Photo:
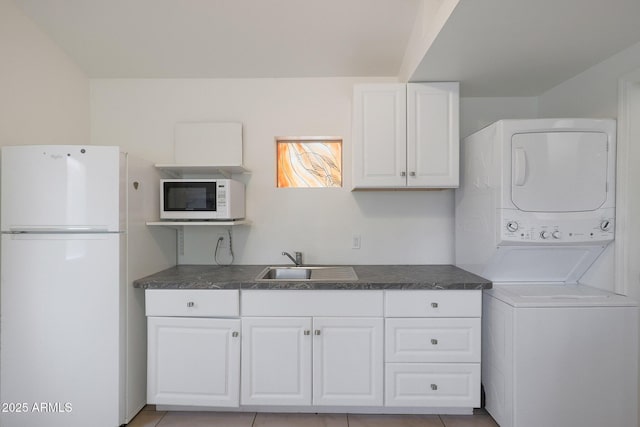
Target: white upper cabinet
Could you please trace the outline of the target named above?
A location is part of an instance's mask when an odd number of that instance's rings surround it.
[[[379,84],[355,85],[354,90],[353,142],[353,189],[443,188],[454,188],[459,186],[459,83],[455,82],[439,83]]]
[[[413,83],[407,85],[407,187],[429,187],[454,188],[459,186],[459,82],[450,83]]]
[[[406,185],[406,84],[366,84],[354,86],[353,148],[353,188],[390,187],[401,187]]]

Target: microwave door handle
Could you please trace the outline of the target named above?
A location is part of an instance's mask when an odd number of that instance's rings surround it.
[[[523,186],[526,181],[527,169],[527,165],[526,152],[523,148],[519,147],[514,150],[514,177],[513,182],[515,186]]]

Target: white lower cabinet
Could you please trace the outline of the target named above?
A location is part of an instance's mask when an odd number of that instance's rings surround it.
[[[383,406],[383,318],[314,318],[313,367],[313,405]]]
[[[385,408],[394,413],[410,407],[413,412],[428,411],[432,408],[471,408],[480,406],[481,291],[341,290],[147,290],[146,310],[148,318],[148,403],[160,405],[221,407],[295,407],[304,412],[343,406],[345,410],[385,412]]]
[[[273,317],[244,317],[242,328],[242,381],[241,404],[246,405],[288,405],[383,406],[383,318],[305,318]]]
[[[385,405],[389,407],[435,407],[439,408],[456,407],[471,408],[480,406],[481,314],[481,290],[473,291],[387,291],[385,298]]]
[[[243,318],[242,329],[242,364],[241,404],[246,405],[311,405],[311,318]]]
[[[321,290],[279,290],[275,291],[250,290],[241,292],[243,333],[241,405],[358,406],[383,406],[383,291]]]
[[[148,345],[147,362],[147,404],[219,407],[239,407],[240,367],[240,339],[239,290],[186,290],[160,289],[145,291],[145,309],[147,317]]]
[[[240,355],[240,319],[230,319],[161,317],[148,317],[148,364],[147,395],[148,403],[157,404],[236,407],[239,403]]]

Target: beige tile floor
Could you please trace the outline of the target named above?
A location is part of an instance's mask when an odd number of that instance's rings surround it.
[[[156,411],[153,406],[148,406],[135,417],[127,427],[498,427],[498,425],[486,412],[479,410],[474,415],[464,416],[442,415],[365,415],[343,414],[288,414],[266,413],[235,413],[213,412],[174,412]]]

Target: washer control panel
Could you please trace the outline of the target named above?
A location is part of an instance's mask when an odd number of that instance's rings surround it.
[[[599,217],[583,218],[564,218],[560,215],[544,218],[549,214],[541,215],[530,215],[515,211],[511,213],[504,213],[500,220],[501,228],[499,235],[499,239],[505,242],[531,242],[552,244],[569,243],[607,242],[614,239],[614,216],[603,215]]]

